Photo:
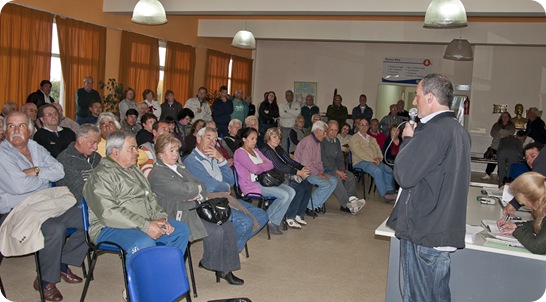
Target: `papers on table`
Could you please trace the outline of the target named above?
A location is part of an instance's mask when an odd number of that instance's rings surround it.
[[[465,242],[468,243],[474,243],[474,242],[476,235],[484,230],[484,228],[480,226],[474,226],[467,224],[466,223],[466,227]]]
[[[500,230],[497,225],[497,221],[493,220],[482,220],[482,224],[490,231],[486,234],[489,236],[484,236],[486,243],[489,242],[500,244],[505,244],[503,245],[509,246],[524,247],[517,239],[510,235],[502,234]]]

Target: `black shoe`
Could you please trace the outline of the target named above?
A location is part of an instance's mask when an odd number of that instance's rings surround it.
[[[321,209],[319,208],[315,208],[314,212],[315,212],[318,217],[319,212],[320,213],[321,213]]]
[[[350,213],[352,213],[349,208],[341,206],[340,207],[340,211]]]
[[[309,209],[306,209],[306,213],[308,216],[315,217],[318,215],[313,211]]]
[[[220,281],[220,279],[222,279],[226,280],[229,284],[234,285],[240,285],[244,284],[244,280],[241,279],[237,277],[231,272],[227,272],[227,273],[216,271],[216,282],[219,283]]]
[[[271,222],[268,222],[268,226],[269,226],[270,233],[277,235],[282,235],[283,233],[280,228],[280,226],[275,224]]]
[[[318,209],[320,210],[322,214],[325,214],[326,212],[326,208],[324,204],[321,208]]]

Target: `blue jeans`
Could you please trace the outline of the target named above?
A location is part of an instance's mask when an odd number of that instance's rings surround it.
[[[281,184],[280,186],[274,187],[267,187],[260,185],[263,196],[272,196],[276,198],[275,200],[271,202],[267,211],[269,218],[270,222],[276,225],[280,225],[287,211],[287,210],[295,195],[295,190],[289,186],[285,184]]]
[[[254,221],[251,216],[242,211],[232,208],[231,221],[235,229],[237,237],[237,246],[239,253],[242,251],[248,240],[252,237],[264,227],[268,220],[268,214],[263,210],[249,203],[242,200],[238,200],[255,218],[259,224],[259,228],[254,232],[252,232]]]
[[[113,242],[121,246],[126,253],[126,263],[129,263],[129,259],[137,252],[142,249],[159,245],[178,247],[184,254],[185,252],[189,238],[189,229],[186,224],[172,219],[168,219],[169,224],[176,229],[169,235],[164,235],[155,240],[150,237],[143,231],[136,229],[118,228],[104,227],[98,237],[97,242],[106,241]]]
[[[371,162],[364,161],[360,161],[352,167],[358,168],[371,175],[373,178],[378,189],[380,195],[383,196],[389,191],[395,189],[393,173],[392,169],[388,166],[382,162],[378,166]]]
[[[400,242],[401,248],[400,263],[402,266],[402,272],[404,281],[403,286],[403,302],[424,301],[451,301],[449,284],[450,276],[450,252],[440,251],[433,248],[417,245],[401,238]]]
[[[312,196],[312,201],[310,200],[308,205],[308,209],[313,210],[313,208],[319,208],[323,206],[323,205],[333,192],[337,185],[337,179],[333,176],[326,174],[328,176],[328,180],[324,178],[319,175],[310,175],[306,180],[313,185],[319,186],[313,193]]]

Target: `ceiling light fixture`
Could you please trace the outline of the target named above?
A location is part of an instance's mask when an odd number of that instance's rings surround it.
[[[131,21],[135,23],[147,25],[159,25],[167,23],[167,20],[165,10],[162,4],[157,0],[139,0],[139,1],[134,8],[132,17]]]
[[[432,0],[428,7],[425,15],[425,19],[423,27],[428,28],[452,28],[463,27],[467,26],[467,18],[465,8],[460,0]]]
[[[468,40],[459,38],[460,39],[454,39],[449,43],[447,47],[443,58],[448,60],[465,61],[473,61],[473,51],[470,44]]]
[[[231,46],[238,48],[247,49],[255,49],[256,47],[256,41],[254,36],[253,33],[247,30],[246,29],[247,22],[245,20],[245,29],[243,30],[238,31],[233,38]]]

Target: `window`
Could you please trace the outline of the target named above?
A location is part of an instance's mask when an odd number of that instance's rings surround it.
[[[57,31],[57,27],[55,22],[53,22],[52,37],[52,48],[51,61],[50,80],[52,83],[52,88],[51,95],[55,101],[60,103],[64,108],[64,85],[62,75],[61,64],[60,59],[59,44]]]

